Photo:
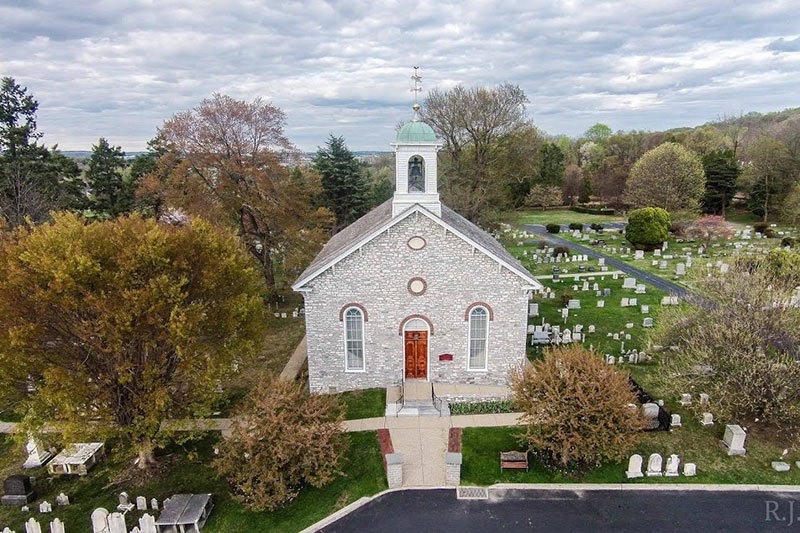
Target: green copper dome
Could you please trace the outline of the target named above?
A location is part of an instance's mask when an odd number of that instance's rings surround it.
[[[397,135],[396,142],[434,142],[437,140],[434,132],[432,128],[424,122],[418,121],[413,121],[405,124],[400,130]]]

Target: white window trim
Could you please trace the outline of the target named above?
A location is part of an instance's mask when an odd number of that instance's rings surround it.
[[[489,310],[483,306],[476,306],[469,310],[469,319],[467,323],[467,349],[466,366],[468,372],[488,372],[489,349],[490,321],[489,317],[491,316]],[[471,343],[471,332],[472,314],[475,309],[483,309],[486,314],[485,363],[483,368],[470,368]]]
[[[366,335],[364,315],[364,311],[355,306],[350,306],[343,311],[343,325],[344,365],[346,373],[366,373]],[[347,339],[347,313],[352,309],[358,310],[361,321],[362,343],[362,353],[363,363],[362,368],[356,369],[350,369],[348,366]]]

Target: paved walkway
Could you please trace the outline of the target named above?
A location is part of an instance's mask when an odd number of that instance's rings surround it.
[[[636,278],[656,288],[681,297],[691,296],[696,297],[698,296],[684,287],[641,269],[607,255],[596,250],[576,243],[547,232],[544,226],[536,225],[520,225],[526,230],[532,232],[556,245],[563,246],[580,253],[584,254],[597,258],[604,258],[607,266],[615,268]]]
[[[392,430],[405,429],[427,429],[459,427],[497,427],[517,425],[520,413],[505,413],[501,414],[459,415],[444,417],[379,417],[344,421],[345,432],[352,432],[374,430],[385,428]]]

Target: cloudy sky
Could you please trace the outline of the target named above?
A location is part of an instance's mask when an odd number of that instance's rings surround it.
[[[411,117],[410,66],[420,65],[424,88],[498,84],[505,81],[520,85],[529,97],[531,120],[549,133],[575,135],[601,121],[616,129],[656,129],[701,124],[722,115],[800,106],[800,1],[639,0],[630,2],[514,1],[403,2],[378,0],[333,2],[120,0],[93,2],[82,0],[0,0],[0,76],[12,76],[40,101],[39,126],[48,144],[57,143],[65,150],[87,150],[101,135],[129,151],[140,150],[164,120],[217,91],[247,100],[260,96],[287,111],[287,134],[301,149],[313,150],[331,133],[343,135],[353,150],[387,150],[396,123]]]

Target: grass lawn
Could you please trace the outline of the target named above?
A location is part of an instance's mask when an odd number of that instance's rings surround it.
[[[563,210],[547,210],[543,211],[539,210],[521,211],[513,213],[511,219],[518,224],[538,224],[545,225],[549,223],[565,224],[576,223],[580,223],[589,224],[593,223],[626,222],[626,217],[619,215],[598,215],[583,213],[579,213],[575,211],[565,209]]]
[[[71,505],[67,507],[55,507],[50,519],[57,517],[64,520],[68,532],[89,531],[89,517],[93,509],[102,506],[111,511],[115,508],[118,493],[124,490],[133,498],[143,494],[148,500],[154,496],[160,500],[179,492],[210,493],[214,495],[215,506],[210,519],[203,531],[211,533],[252,532],[297,532],[361,497],[374,494],[386,488],[381,455],[375,432],[359,432],[346,435],[351,444],[342,464],[343,476],[321,488],[306,488],[286,508],[273,512],[248,511],[232,499],[226,481],[217,477],[210,465],[213,457],[214,440],[210,438],[183,448],[175,447],[159,459],[165,464],[165,471],[155,479],[138,488],[127,487],[123,484],[106,487],[123,466],[120,460],[111,456],[84,477],[48,478],[43,469],[30,473],[37,477],[35,484],[39,497],[31,509],[44,499],[54,503],[56,494],[63,490],[70,497]],[[23,531],[23,522],[32,515],[38,517],[38,513],[23,513],[16,507],[0,507],[0,528],[7,526],[17,531]],[[5,454],[7,443],[0,439],[0,470],[7,471],[10,465],[22,465],[22,454]],[[132,528],[143,513],[134,510],[126,515],[128,527]]]
[[[577,477],[568,477],[545,469],[542,464],[529,456],[530,471],[512,470],[499,471],[499,452],[522,449],[516,436],[522,429],[505,427],[491,428],[465,428],[463,432],[462,448],[463,458],[461,478],[462,485],[490,485],[496,483],[711,483],[800,484],[800,470],[792,464],[792,471],[785,473],[777,473],[771,469],[770,462],[778,459],[782,450],[780,446],[763,442],[748,436],[746,443],[747,455],[738,457],[728,457],[719,444],[724,431],[724,424],[716,424],[710,427],[703,427],[696,421],[687,417],[683,420],[684,425],[669,432],[645,432],[635,452],[643,456],[645,469],[650,453],[661,453],[665,466],[667,457],[673,453],[679,454],[682,462],[693,462],[697,464],[697,476],[689,478],[683,476],[654,478],[645,477],[631,480],[626,479],[627,461],[605,464]],[[796,452],[790,459],[792,463],[800,458]]]
[[[557,295],[553,299],[537,297],[532,302],[539,302],[539,317],[529,317],[529,324],[541,325],[543,320],[548,323],[573,330],[576,324],[582,324],[586,338],[585,345],[603,354],[619,355],[622,341],[625,345],[625,349],[644,349],[644,335],[647,331],[642,326],[644,317],[652,317],[655,325],[661,307],[660,302],[664,292],[647,285],[647,294],[637,294],[631,289],[622,289],[623,275],[614,281],[611,275],[600,275],[595,273],[586,275],[583,279],[588,280],[591,275],[596,281],[589,281],[590,287],[596,282],[601,289],[610,287],[612,296],[603,296],[597,297],[595,291],[572,291],[576,283],[581,289],[583,281],[575,282],[568,278],[555,283],[551,280],[540,280],[544,285],[553,289]],[[581,300],[581,309],[570,310],[566,323],[561,317],[562,302],[561,295],[568,292],[572,298]],[[637,307],[620,307],[621,298],[637,298]],[[649,305],[649,314],[642,314],[640,308],[642,304]],[[589,324],[596,327],[594,335],[587,333]],[[604,308],[597,308],[597,300],[602,300],[606,303]],[[619,340],[613,340],[613,333],[621,334]],[[631,334],[631,340],[624,340],[625,333]],[[534,347],[528,347],[532,353],[539,351]],[[633,323],[634,327],[629,329],[625,326],[629,323]]]
[[[350,420],[377,417],[382,417],[385,415],[386,401],[386,389],[382,388],[373,388],[354,391],[343,392],[338,395],[345,408],[345,419]]]

